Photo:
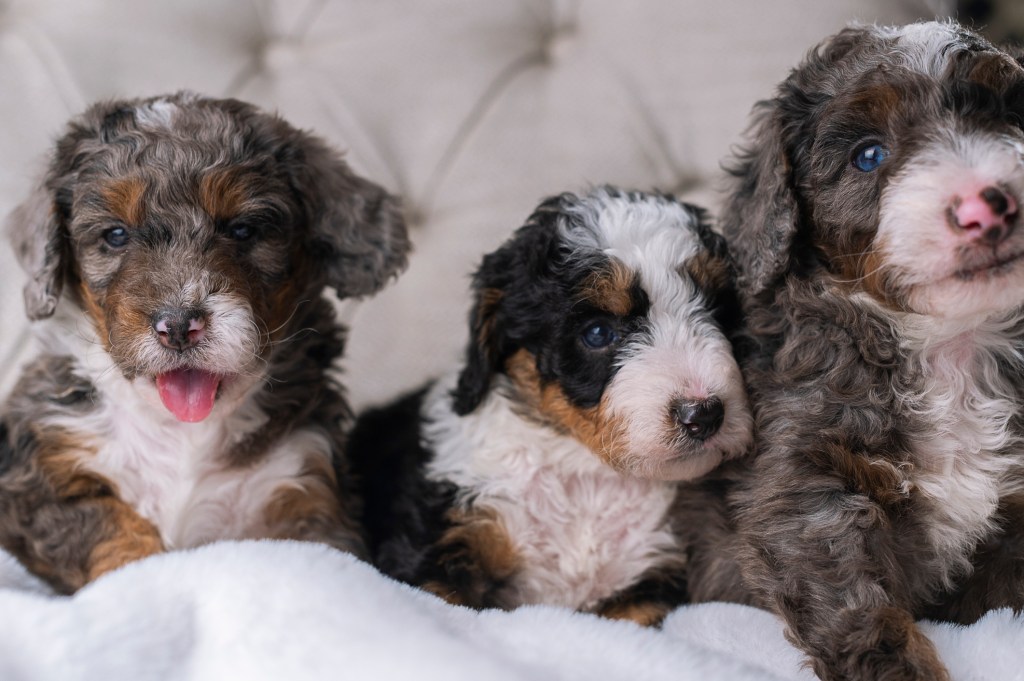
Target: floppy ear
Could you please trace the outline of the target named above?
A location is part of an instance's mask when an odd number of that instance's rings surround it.
[[[454,412],[460,416],[468,414],[478,407],[488,392],[493,374],[498,371],[503,354],[502,349],[505,332],[504,314],[502,309],[505,295],[504,282],[497,280],[505,263],[499,262],[498,253],[486,257],[481,268],[474,277],[474,299],[469,318],[469,339],[465,356],[465,364],[459,376],[456,388],[452,394]]]
[[[320,140],[304,132],[296,132],[286,154],[286,162],[291,164],[297,193],[304,202],[307,218],[310,222],[313,254],[322,264],[327,282],[341,298],[366,296],[377,291],[406,267],[410,245],[399,201],[380,186],[356,175],[337,153]]]
[[[558,225],[566,202],[576,199],[567,193],[544,201],[523,226],[497,250],[485,256],[473,279],[474,300],[469,317],[469,338],[464,366],[452,394],[454,411],[459,415],[466,415],[478,407],[488,393],[493,375],[503,370],[503,363],[515,350],[526,342],[543,316],[546,304],[543,294],[545,278],[554,264]]]
[[[58,206],[53,193],[47,186],[46,181],[41,181],[28,198],[11,213],[7,220],[6,229],[17,259],[28,275],[28,281],[24,288],[25,307],[28,318],[33,321],[49,317],[53,314],[62,291],[67,263],[67,234],[62,211]]]
[[[11,213],[6,224],[7,234],[19,262],[29,276],[24,292],[27,317],[32,320],[47,318],[53,314],[63,289],[71,257],[68,228],[74,184],[80,169],[95,150],[112,139],[131,122],[131,103],[126,101],[97,102],[69,123],[64,135],[58,139],[46,173],[26,200]]]
[[[794,239],[798,229],[798,209],[794,192],[791,165],[783,147],[779,108],[776,100],[758,105],[763,108],[753,128],[753,144],[740,158],[740,165],[731,171],[738,180],[727,203],[723,218],[723,231],[728,241],[738,269],[738,282],[745,298],[760,298],[775,285],[790,266]]]

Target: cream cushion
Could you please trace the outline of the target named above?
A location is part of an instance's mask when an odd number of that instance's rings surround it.
[[[0,214],[6,214],[26,193],[67,118],[99,98],[142,96],[185,88],[212,95],[240,97],[281,113],[295,124],[313,129],[344,150],[355,169],[404,196],[415,249],[409,270],[381,295],[343,310],[353,329],[344,371],[355,404],[384,401],[459,362],[465,335],[469,276],[482,254],[501,242],[544,196],[600,183],[663,189],[714,207],[721,184],[721,163],[739,139],[752,103],[765,97],[810,46],[849,21],[907,22],[943,10],[941,2],[874,0],[699,1],[695,0],[523,0],[519,1],[279,0],[0,0]],[[22,275],[5,243],[0,252],[0,394],[6,393],[31,350],[21,303]]]

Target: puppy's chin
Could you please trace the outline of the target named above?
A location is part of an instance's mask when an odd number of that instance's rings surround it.
[[[624,472],[639,478],[667,481],[686,481],[701,477],[716,468],[723,460],[722,454],[716,450],[682,455],[672,451],[650,453],[641,461],[634,461]]]
[[[944,277],[935,282],[914,287],[908,297],[911,309],[915,312],[949,320],[961,320],[984,319],[1009,313],[1024,305],[1024,256],[1014,260],[982,269],[976,269],[966,276],[956,273]]]

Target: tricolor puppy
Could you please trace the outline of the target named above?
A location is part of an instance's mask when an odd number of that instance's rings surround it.
[[[725,216],[725,231],[738,262],[740,290],[757,350],[746,372],[758,426],[758,454],[741,498],[740,528],[747,542],[746,576],[766,603],[786,617],[791,639],[809,653],[821,679],[948,679],[933,646],[914,623],[922,615],[971,622],[991,607],[1024,607],[1024,232],[1019,224],[1024,187],[1024,72],[1019,59],[952,23],[922,23],[895,28],[853,26],[813,50],[758,112],[749,149],[738,165],[736,186]]]
[[[8,226],[16,253],[29,276],[24,299],[45,351],[27,367],[4,409],[0,436],[0,543],[58,590],[69,592],[123,563],[164,550],[227,538],[270,537],[318,540],[362,555],[364,548],[343,474],[342,429],[350,412],[339,388],[326,372],[343,350],[344,334],[322,292],[329,285],[342,297],[370,295],[403,267],[408,246],[396,201],[377,185],[357,177],[324,142],[244,103],[183,94],[97,104],[72,121],[57,145],[44,180],[28,201],[15,211]]]
[[[679,481],[703,475],[724,460],[746,453],[751,440],[751,419],[740,374],[726,332],[736,313],[725,243],[702,222],[702,211],[667,197],[602,188],[584,196],[565,194],[545,201],[507,243],[485,258],[475,276],[466,365],[419,393],[360,418],[350,440],[353,468],[363,482],[370,549],[382,570],[461,605],[508,608],[530,603],[555,604],[653,624],[686,595],[681,521],[674,510]]]

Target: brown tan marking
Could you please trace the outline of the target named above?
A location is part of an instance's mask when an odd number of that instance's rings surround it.
[[[130,177],[111,181],[100,190],[109,210],[128,226],[141,226],[146,216],[145,196],[147,185],[142,179],[135,177]]]
[[[974,82],[985,86],[996,92],[1005,92],[1008,85],[1018,83],[1021,79],[1022,71],[1021,66],[1005,54],[1000,53],[988,55],[978,55],[974,60],[968,79]]]
[[[894,286],[890,270],[886,265],[882,252],[884,248],[881,244],[875,244],[867,237],[845,247],[843,253],[838,252],[834,246],[826,243],[819,246],[829,257],[839,285],[846,291],[862,291],[870,295],[873,299],[892,310],[909,311],[905,292]]]
[[[109,329],[106,320],[106,313],[93,292],[83,280],[79,279],[79,284],[78,291],[82,306],[88,317],[91,319],[98,338],[108,352],[111,348]]]
[[[468,579],[469,583],[457,589],[450,585],[437,581],[431,581],[424,584],[422,588],[454,604],[476,607],[510,606],[512,603],[495,602],[495,592],[507,587],[508,583],[522,567],[522,560],[508,533],[496,512],[488,508],[476,508],[462,509],[454,508],[447,513],[447,520],[453,525],[439,540],[440,561],[449,574]]]
[[[857,492],[867,496],[880,505],[889,506],[906,502],[909,492],[909,481],[904,472],[890,461],[879,457],[869,457],[864,454],[839,445],[823,444],[820,450],[808,452],[809,457],[824,468],[834,470],[844,479],[850,481]]]
[[[495,334],[496,312],[504,294],[502,290],[497,288],[485,288],[480,291],[478,300],[477,315],[478,323],[476,331],[476,339],[480,347],[490,350]]]
[[[105,534],[108,538],[97,543],[90,553],[87,569],[87,577],[90,582],[103,574],[135,561],[162,552],[164,547],[157,528],[149,521],[137,514],[129,505],[114,497],[104,497],[90,500],[105,516]]]
[[[96,454],[95,448],[84,443],[75,435],[61,429],[49,427],[36,430],[38,445],[38,462],[42,472],[58,497],[67,498],[94,496],[110,492],[112,488],[111,483],[105,479],[86,470],[84,464]]]
[[[659,625],[672,609],[664,604],[653,602],[635,602],[633,603],[613,603],[598,610],[596,614],[609,619],[629,620],[646,627]]]
[[[202,179],[200,185],[200,203],[208,215],[216,220],[229,220],[240,213],[246,201],[251,194],[245,176],[235,169],[228,168],[209,171]]]
[[[580,295],[581,300],[591,303],[596,307],[618,316],[624,316],[630,313],[633,307],[633,302],[632,290],[637,281],[637,275],[623,264],[616,261],[611,261],[610,266],[606,269],[595,272],[584,281]]]
[[[282,486],[273,494],[265,507],[263,516],[265,526],[254,533],[252,537],[262,537],[320,542],[366,559],[366,550],[357,528],[351,519],[352,515],[344,512],[338,496],[335,476],[328,463],[321,454],[308,456],[304,472]]]
[[[690,259],[680,267],[680,275],[687,274],[704,294],[712,294],[716,291],[720,291],[728,287],[730,283],[730,270],[729,265],[725,259],[718,257],[707,251],[703,251]]]
[[[526,349],[520,349],[506,362],[506,372],[519,391],[524,403],[530,406],[535,417],[571,435],[589,448],[606,463],[616,469],[623,470],[628,466],[629,459],[625,434],[626,428],[622,420],[609,416],[604,401],[592,408],[580,408],[572,404],[557,383],[543,384],[537,371],[535,359]]]
[[[108,480],[89,471],[84,464],[95,454],[95,449],[74,434],[57,428],[46,428],[37,431],[39,469],[54,493],[61,500],[78,505],[83,512],[95,519],[91,532],[80,534],[85,564],[59,566],[46,562],[34,563],[31,567],[57,584],[76,589],[103,574],[131,562],[164,551],[163,542],[156,527],[116,496],[116,487]]]

